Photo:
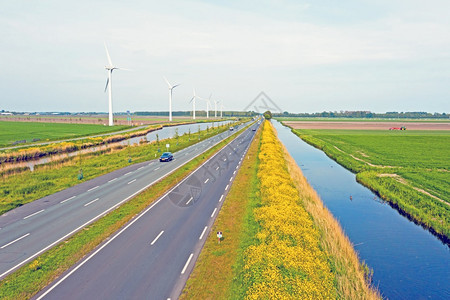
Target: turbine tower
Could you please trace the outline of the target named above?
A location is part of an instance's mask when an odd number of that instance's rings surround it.
[[[171,85],[169,82],[166,77],[163,77],[167,84],[169,89],[169,119],[170,123],[172,120],[172,92],[174,88],[180,85],[181,84]]]
[[[220,117],[222,118],[223,110],[224,107],[223,102],[220,107],[221,109],[220,113]]]
[[[105,66],[105,68],[108,72],[108,76],[105,88],[105,93],[108,88],[109,96],[109,126],[113,126],[113,117],[112,98],[112,74],[113,70],[118,69],[120,69],[113,65],[107,48],[106,43],[105,44],[105,48],[109,65]]]
[[[197,119],[196,118],[195,113],[196,112],[195,107],[195,102],[197,97],[195,91],[195,89],[193,89],[193,96],[190,101],[191,102],[193,103],[193,120]]]
[[[209,118],[209,106],[212,94],[211,93],[208,99],[200,98],[205,101],[207,105],[206,112],[206,118]]]
[[[218,100],[214,100],[215,108],[215,118],[217,118],[217,104],[221,101]]]

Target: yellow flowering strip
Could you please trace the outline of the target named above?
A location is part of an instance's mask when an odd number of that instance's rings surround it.
[[[257,235],[258,243],[249,247],[245,252],[244,273],[244,283],[248,288],[246,297],[250,299],[336,299],[336,291],[333,272],[328,262],[328,257],[320,247],[320,235],[312,219],[303,206],[298,192],[287,168],[283,150],[270,123],[266,121],[263,129],[259,156],[260,162],[258,173],[258,178],[260,182],[261,206],[254,209],[255,220],[260,224],[260,230]]]

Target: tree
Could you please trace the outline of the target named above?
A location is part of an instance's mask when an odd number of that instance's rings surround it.
[[[265,113],[263,114],[266,120],[267,119],[268,120],[272,118],[272,113],[269,111],[265,111],[267,112],[263,112]]]

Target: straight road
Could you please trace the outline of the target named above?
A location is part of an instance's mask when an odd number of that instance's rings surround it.
[[[136,195],[230,135],[230,132],[225,132],[182,150],[174,154],[174,160],[168,163],[161,163],[157,160],[148,161],[127,167],[83,183],[25,205],[0,216],[0,279],[40,254],[49,249]]]
[[[254,124],[170,191],[158,200],[92,253],[36,296],[37,299],[173,299],[178,298],[201,250],[238,170],[253,138],[258,124]]]

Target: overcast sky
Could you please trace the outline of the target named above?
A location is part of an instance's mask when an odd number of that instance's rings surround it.
[[[163,77],[180,86],[173,90],[173,110],[189,110],[193,86],[200,96],[221,100],[228,110],[242,110],[263,90],[283,111],[298,112],[336,111],[345,110],[450,112],[450,0],[325,0],[305,1],[297,0],[149,1],[124,1],[0,0],[0,109],[19,111],[107,111],[107,95],[104,91],[107,75],[107,59],[104,47],[106,41],[114,65],[132,70],[116,70],[113,74],[113,93],[114,111],[168,111],[168,89]],[[207,105],[200,103],[200,109]]]

